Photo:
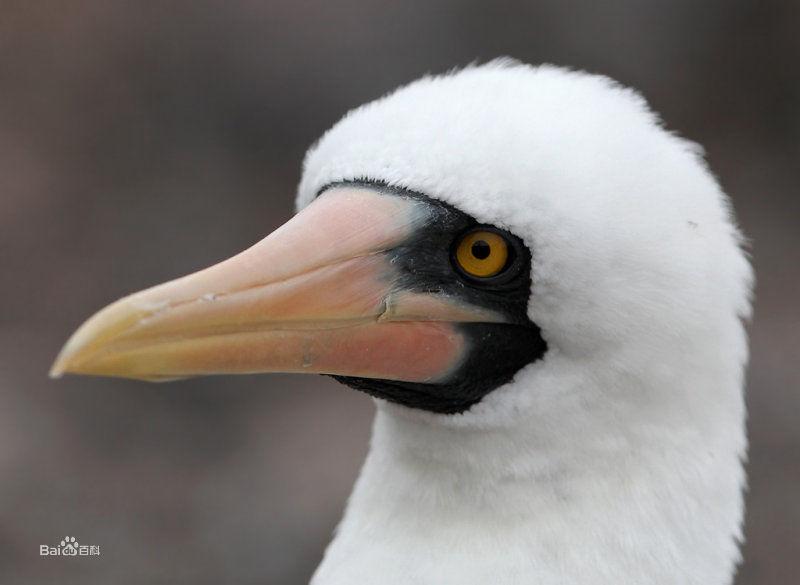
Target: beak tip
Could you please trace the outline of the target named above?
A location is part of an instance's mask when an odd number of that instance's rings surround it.
[[[68,373],[79,373],[78,364],[85,361],[84,351],[87,344],[78,338],[78,332],[75,332],[67,341],[60,350],[57,355],[51,366],[48,374],[51,379],[57,379]]]
[[[58,379],[62,377],[68,371],[69,361],[64,354],[64,350],[63,349],[53,363],[50,369],[48,374],[49,378],[54,379]]]

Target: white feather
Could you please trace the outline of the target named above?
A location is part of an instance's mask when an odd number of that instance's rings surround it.
[[[603,77],[548,66],[532,67],[503,60],[438,77],[426,77],[349,113],[308,152],[297,207],[306,205],[324,185],[338,180],[368,178],[414,189],[453,204],[483,222],[505,227],[524,239],[534,256],[529,314],[550,346],[545,358],[522,369],[513,380],[461,415],[436,415],[379,401],[370,451],[335,538],[313,580],[314,585],[410,585],[599,584],[729,585],[739,559],[746,445],[743,370],[747,360],[747,342],[741,319],[750,316],[751,269],[742,251],[728,200],[706,167],[697,146],[665,131],[640,95]]]

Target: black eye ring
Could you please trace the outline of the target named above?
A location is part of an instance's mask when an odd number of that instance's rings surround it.
[[[527,250],[521,240],[513,234],[490,225],[478,224],[458,234],[451,244],[450,254],[451,264],[459,275],[467,282],[485,287],[502,287],[512,282],[522,271],[527,254]],[[504,240],[507,246],[508,257],[503,267],[497,274],[487,277],[476,276],[469,273],[463,268],[457,258],[457,252],[459,244],[465,237],[474,232],[488,232],[496,234]]]

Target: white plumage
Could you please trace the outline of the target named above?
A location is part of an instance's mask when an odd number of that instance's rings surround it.
[[[346,115],[308,153],[297,206],[303,208],[324,185],[340,180],[368,178],[406,187],[449,202],[483,222],[505,228],[523,238],[533,253],[533,287],[528,312],[550,346],[548,353],[462,415],[437,415],[379,401],[370,451],[335,537],[312,581],[314,585],[411,585],[596,584],[721,585],[730,583],[740,556],[746,440],[742,381],[748,346],[742,320],[750,315],[751,274],[727,199],[701,158],[701,148],[664,130],[641,96],[603,77],[551,67],[530,67],[505,60],[437,77],[426,77]]]

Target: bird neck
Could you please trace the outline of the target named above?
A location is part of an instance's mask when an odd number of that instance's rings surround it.
[[[707,404],[704,417],[691,417],[696,407],[661,408],[658,404],[647,412],[588,405],[587,415],[560,419],[557,412],[529,410],[496,425],[440,424],[433,418],[385,404],[379,404],[370,451],[335,539],[313,581],[314,585],[345,583],[524,583],[554,584],[649,583],[727,584],[739,557],[737,542],[742,511],[741,492],[743,477],[740,456],[743,446],[741,399],[737,385],[722,404]],[[637,425],[625,419],[628,410],[636,411]],[[691,396],[687,388],[675,388],[673,394]]]

